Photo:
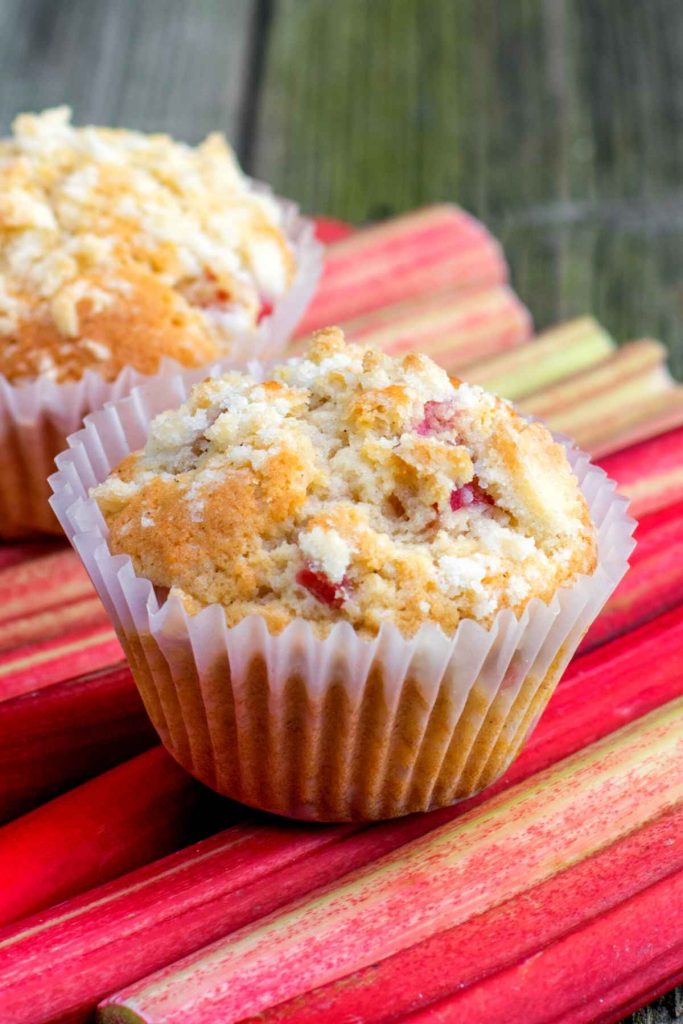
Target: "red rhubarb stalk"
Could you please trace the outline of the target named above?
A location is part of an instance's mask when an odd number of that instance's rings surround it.
[[[498,257],[502,257],[502,249],[496,240],[478,220],[459,207],[448,204],[437,204],[412,211],[358,229],[346,238],[330,245],[327,256],[327,279],[336,282],[363,279],[362,261],[372,259],[373,266],[416,266],[435,249],[439,248],[447,253],[466,250],[474,242],[490,241]]]
[[[620,408],[606,410],[603,403],[597,416],[590,402],[575,407],[570,418],[563,413],[555,422],[555,429],[569,434],[585,449],[591,451],[597,459],[641,442],[683,425],[683,387],[671,387],[656,394],[646,394],[642,399],[630,401]],[[611,397],[616,399],[614,392]]]
[[[238,1021],[383,959],[499,905],[605,848],[683,802],[683,697],[488,802],[481,808],[384,858],[344,882],[209,947],[106,999],[99,1010],[101,1023],[126,1021],[156,1024],[192,1024],[207,1020]]]
[[[408,295],[416,295],[432,289],[452,288],[458,294],[466,294],[485,289],[505,282],[507,277],[506,265],[490,240],[484,237],[468,239],[456,249],[449,244],[431,248],[426,259],[422,255],[415,263],[410,256],[363,265],[362,277],[354,275],[347,279],[336,280],[324,273],[321,287],[299,329],[299,333],[308,333],[328,324],[360,314],[400,300]]]
[[[0,651],[9,650],[14,647],[62,636],[66,633],[75,629],[101,625],[107,621],[107,614],[99,598],[95,594],[56,608],[51,608],[33,613],[28,611],[19,617],[0,624]]]
[[[0,931],[0,1003],[4,1011],[3,1024],[47,1024],[85,1022],[102,995],[178,958],[311,890],[326,864],[328,878],[335,879],[353,859],[342,840],[353,832],[354,826],[315,829],[291,824],[243,823],[90,892]],[[41,983],[36,986],[36,971],[40,971]]]
[[[0,547],[0,571],[11,566],[44,556],[64,549],[64,543],[54,539],[43,541],[34,541],[3,543]]]
[[[120,662],[123,657],[123,652],[113,629],[108,623],[78,629],[61,636],[15,648],[0,655],[0,700],[11,698],[72,677]]]
[[[41,803],[139,753],[157,742],[157,737],[149,721],[127,665],[120,666],[60,683],[0,703],[0,823],[25,813]]]
[[[631,568],[586,635],[580,649],[588,650],[630,630],[682,602],[683,598],[683,501],[642,518],[635,531],[636,547],[631,557]]]
[[[610,476],[618,482],[620,490],[631,498],[631,512],[637,518],[683,499],[683,426],[601,459],[600,464]]]
[[[157,747],[48,802],[0,829],[0,923],[9,923],[104,882],[177,848],[194,837],[207,797],[206,791],[179,767],[165,751]]]
[[[683,981],[683,940],[678,916],[671,908],[683,906],[683,871],[680,870],[599,916],[528,958],[524,958],[503,970],[433,1006],[404,1018],[409,1024],[441,1024],[471,1020],[487,1024],[498,1024],[503,1013],[510,1024],[545,1024],[548,1020],[548,1005],[551,998],[553,1018],[567,1024],[592,1024],[618,1020]],[[680,846],[676,836],[668,841]]]
[[[440,293],[429,293],[409,303],[404,302],[342,325],[349,340],[375,344],[394,355],[416,349],[446,363],[449,368],[459,368],[486,355],[520,345],[531,336],[531,321],[529,313],[509,287],[500,287],[464,296]]]
[[[350,225],[344,222],[331,218],[320,217],[315,219],[315,233],[318,240],[328,245],[332,243],[348,237],[354,233],[354,228]]]
[[[532,327],[529,313],[509,286],[503,285],[491,289],[460,297],[449,292],[430,292],[411,301],[384,308],[376,313],[344,323],[345,331],[353,340],[371,341],[391,352],[407,351],[413,348],[423,351],[430,348],[447,353],[456,361],[461,352],[464,357],[481,358],[484,353],[469,350],[468,339],[486,338],[490,327],[492,336],[501,337],[501,332],[494,329],[497,324],[501,329],[507,323],[512,330],[493,349],[519,344],[530,338]]]
[[[357,231],[349,238],[333,244],[328,248],[323,278],[317,294],[299,327],[300,335],[427,291],[448,288],[462,293],[498,284],[507,279],[507,268],[499,245],[480,223],[457,207],[437,206],[411,213],[382,224]]]
[[[476,992],[478,980],[522,963],[586,924],[595,929],[598,920],[673,873],[683,870],[683,845],[678,840],[683,823],[683,806],[678,807],[568,870],[557,870],[547,881],[488,911],[334,983],[318,988],[264,1013],[259,1020],[264,1024],[313,1024],[322,1019],[328,1024],[345,1024],[350,1020],[373,1022],[400,1019],[420,1007],[433,1007],[437,1001],[453,997],[448,1007],[457,1005],[459,991]],[[642,943],[649,943],[660,927],[657,917],[643,920]],[[480,1013],[454,1017],[453,1020],[480,1020]],[[571,986],[576,992],[576,978],[584,975],[571,976]],[[566,985],[561,985],[559,999],[566,995]],[[575,934],[568,943],[573,955]],[[513,998],[510,1013],[518,1008]],[[547,1019],[530,1016],[531,1021]],[[664,948],[670,948],[670,935]]]
[[[450,372],[465,370],[473,361],[487,355],[522,347],[529,341],[532,331],[531,317],[528,311],[511,289],[501,286],[494,292],[477,292],[463,301],[459,315],[452,328],[441,329],[423,343],[419,341],[412,347],[427,354]],[[408,352],[410,347],[406,344],[391,353],[398,354]]]
[[[243,873],[230,874],[232,835],[218,836],[75,899],[51,911],[6,929],[0,936],[0,993],[15,1012],[11,1024],[41,1024],[65,1019],[84,1022],[95,1003],[108,991],[129,983],[333,880],[460,816],[487,799],[491,791],[455,807],[367,828],[285,826],[263,846],[251,839],[244,848]],[[683,608],[633,634],[573,662],[524,752],[496,788],[504,789],[679,694],[683,654]],[[42,964],[41,991],[35,991],[35,965]],[[276,861],[263,852],[279,850]],[[290,847],[297,859],[288,865]],[[128,954],[133,945],[137,953],[133,961]],[[106,821],[107,807],[99,808]]]
[[[450,370],[464,366],[487,355],[524,344],[530,336],[532,327],[529,313],[511,289],[503,285],[463,296],[449,290],[445,292],[430,291],[407,301],[403,301],[340,324],[349,340],[373,344],[393,354],[399,354],[414,348],[429,355]],[[301,338],[290,346],[291,353],[302,353],[311,338]]]
[[[5,623],[26,614],[64,605],[94,594],[94,589],[76,553],[70,549],[64,549],[0,569],[0,623]]]

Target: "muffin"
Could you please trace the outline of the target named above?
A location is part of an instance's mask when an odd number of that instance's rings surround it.
[[[132,423],[129,409],[114,410],[75,439],[81,461],[97,437],[111,436],[116,424],[127,424],[126,455],[108,476],[100,467],[88,501],[63,494],[63,473],[57,474],[55,505],[112,613],[150,715],[167,747],[189,771],[226,795],[277,813],[322,820],[375,819],[448,804],[490,784],[510,763],[548,699],[579,640],[625,569],[630,529],[612,485],[583,456],[556,442],[542,424],[525,421],[507,402],[451,377],[420,353],[395,359],[371,347],[346,345],[339,329],[319,332],[305,355],[269,369],[264,379],[236,371],[196,384],[184,403],[151,419],[163,399]],[[602,495],[593,519],[588,505]]]
[[[168,362],[193,369],[223,359],[238,361],[276,351],[302,311],[314,280],[318,252],[292,210],[243,176],[225,139],[216,133],[194,148],[165,137],[118,129],[72,126],[67,107],[35,115],[23,114],[14,121],[12,138],[0,140],[0,374],[6,443],[18,458],[13,414],[25,422],[29,402],[36,418],[49,407],[50,417],[44,431],[62,436],[49,461],[61,449],[65,435],[79,424],[72,421],[75,405],[81,416],[106,398],[119,397],[143,375],[155,374]],[[285,320],[273,335],[273,310],[290,305]],[[21,530],[20,521],[13,526],[2,515],[3,532]]]

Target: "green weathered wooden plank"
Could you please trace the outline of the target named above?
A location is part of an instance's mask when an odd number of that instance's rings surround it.
[[[639,335],[660,335],[671,349],[674,372],[683,377],[683,189],[683,2],[675,0],[445,0],[274,0],[254,162],[256,172],[312,210],[360,222],[441,199],[455,199],[484,219],[505,242],[516,286],[541,326],[591,310],[620,341]]]
[[[37,0],[0,0],[0,131],[6,133],[14,115],[20,110],[35,110],[65,102],[73,106],[78,122],[116,124],[142,129],[168,131],[188,141],[197,141],[216,128],[234,138],[237,133],[249,47],[249,33],[254,0]]]
[[[495,0],[375,0],[346,0],[341,6],[322,0],[279,0],[275,3],[259,130],[257,168],[280,185],[329,212],[362,222],[381,210],[395,212],[450,194],[486,218],[503,214],[511,202],[515,208],[565,195],[571,179],[586,179],[583,157],[573,149],[567,117],[575,100],[566,82],[565,34],[575,27],[562,0],[514,0],[503,5]]]

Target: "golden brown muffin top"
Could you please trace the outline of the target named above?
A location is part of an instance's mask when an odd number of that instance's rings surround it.
[[[596,540],[588,509],[563,449],[540,423],[529,424],[506,402],[449,376],[426,356],[410,353],[399,360],[370,347],[346,345],[338,328],[319,331],[306,355],[270,369],[264,382],[236,372],[196,385],[185,404],[154,419],[145,449],[130,455],[94,493],[109,526],[111,550],[130,554],[137,572],[181,595],[190,613],[217,601],[231,626],[250,613],[262,614],[273,632],[300,616],[315,623],[323,634],[333,622],[346,620],[364,635],[375,634],[383,622],[393,622],[408,636],[424,622],[436,622],[450,635],[463,617],[489,625],[496,613],[507,606],[519,614],[534,595],[548,601],[559,587],[596,567]]]
[[[293,280],[294,258],[282,231],[280,209],[270,198],[256,192],[241,172],[224,138],[216,133],[194,148],[167,137],[117,129],[71,126],[69,109],[59,108],[38,115],[24,114],[15,119],[12,138],[0,140],[0,372],[15,384],[43,376],[57,382],[79,379],[88,367],[113,380],[127,364],[144,373],[154,372],[165,355],[191,367],[228,354],[235,332],[252,329]]]

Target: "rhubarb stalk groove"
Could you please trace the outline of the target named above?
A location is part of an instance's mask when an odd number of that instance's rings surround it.
[[[106,1000],[98,1016],[101,1024],[127,1020],[150,1024],[196,1024],[205,1020],[237,1021],[389,956],[447,928],[451,928],[541,882],[559,870],[572,866],[683,801],[683,699],[679,699],[586,749],[447,826],[381,860],[337,886],[286,912],[244,930]]]

